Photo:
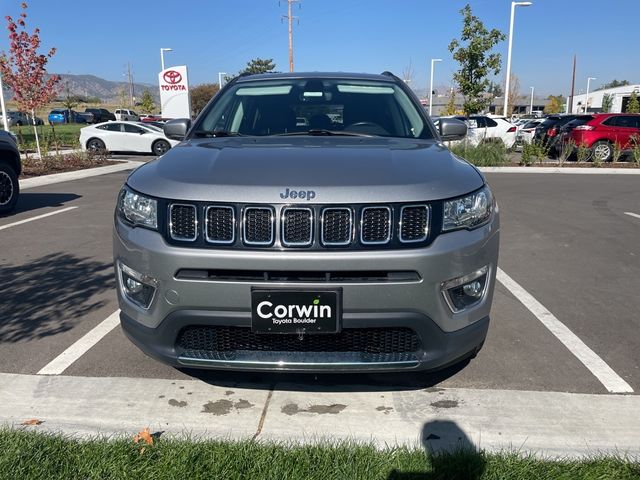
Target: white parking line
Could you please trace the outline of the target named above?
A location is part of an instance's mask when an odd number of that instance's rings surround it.
[[[48,217],[54,215],[62,213],[78,208],[77,206],[71,206],[73,207],[68,207],[58,210],[44,214],[33,217],[19,221],[4,225],[0,226],[0,230],[3,230],[12,227],[27,223],[33,221]]]
[[[120,322],[119,317],[120,310],[119,309],[107,318],[78,340],[38,372],[39,375],[58,375],[62,373],[117,326]]]
[[[567,347],[569,351],[581,361],[584,365],[604,386],[610,393],[633,393],[631,386],[618,375],[611,367],[547,309],[523,288],[502,270],[497,268],[497,278],[530,312],[534,314],[547,329]]]
[[[640,214],[638,214],[630,212],[624,212],[625,214],[633,217],[638,218],[640,219]]]

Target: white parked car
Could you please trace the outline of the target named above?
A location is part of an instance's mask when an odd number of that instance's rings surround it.
[[[517,127],[508,121],[505,117],[478,115],[470,115],[468,121],[472,127],[472,136],[467,136],[470,142],[475,145],[485,142],[502,142],[507,149],[513,148],[516,140]]]
[[[114,151],[151,153],[161,155],[180,142],[168,139],[164,134],[162,130],[154,126],[144,124],[140,122],[126,122],[110,121],[85,127],[80,130],[80,142],[82,149],[97,151],[103,150]]]
[[[519,126],[516,138],[516,143],[520,145],[526,143],[532,143],[535,132],[537,126],[541,124],[545,120],[542,118],[534,120],[530,119],[525,123]]]
[[[132,110],[126,109],[117,109],[113,112],[117,121],[139,121],[140,119],[138,114]]]

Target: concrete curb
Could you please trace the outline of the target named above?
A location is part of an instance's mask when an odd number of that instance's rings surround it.
[[[324,440],[334,442],[342,440],[373,443],[379,447],[403,445],[437,451],[454,449],[465,443],[492,452],[516,451],[542,456],[579,458],[599,454],[625,454],[640,459],[640,396],[449,388],[384,391],[356,385],[346,389],[280,383],[268,388],[248,388],[242,385],[214,385],[197,380],[177,380],[0,374],[0,424],[17,427],[27,419],[35,418],[44,421],[40,426],[22,428],[66,433],[83,438],[98,435],[133,435],[146,426],[170,436],[195,438],[246,439],[252,438],[287,443],[312,443]]]
[[[636,169],[630,168],[589,168],[567,167],[560,168],[558,167],[477,167],[482,173],[507,173],[546,174],[552,173],[557,174],[590,174],[619,175],[623,174],[636,175],[640,175],[640,168]]]
[[[110,165],[106,166],[60,173],[56,174],[47,175],[19,180],[21,190],[47,185],[70,181],[123,171],[135,169],[145,162],[129,161],[119,162],[117,165]]]

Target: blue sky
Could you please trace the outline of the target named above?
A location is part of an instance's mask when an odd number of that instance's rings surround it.
[[[55,46],[59,51],[48,66],[51,73],[93,74],[111,80],[122,80],[126,62],[132,62],[135,82],[157,83],[157,73],[160,69],[159,47],[170,47],[174,50],[165,54],[166,65],[188,65],[191,85],[217,81],[219,71],[238,72],[253,57],[273,58],[279,70],[288,71],[288,41],[286,24],[280,17],[286,13],[286,0],[228,0],[149,0],[100,2],[84,0],[30,0],[28,28],[39,27],[44,47]],[[428,89],[430,58],[443,58],[436,68],[435,85],[448,85],[457,66],[447,49],[450,40],[461,33],[460,10],[467,2],[488,28],[497,28],[508,34],[510,0],[303,0],[294,10],[300,21],[294,26],[295,69],[379,72],[389,69],[400,76],[411,61],[414,72],[414,88]],[[598,78],[591,85],[599,85],[614,78],[640,83],[640,63],[638,59],[638,0],[533,0],[534,6],[516,9],[512,72],[518,76],[522,93],[527,94],[531,85],[541,94],[569,93],[572,56],[578,54],[577,90],[585,90],[587,76]],[[19,15],[21,1],[3,0],[3,15]],[[496,49],[502,53],[505,67],[507,44],[506,40]],[[8,49],[8,39],[4,34],[0,40],[0,50]]]

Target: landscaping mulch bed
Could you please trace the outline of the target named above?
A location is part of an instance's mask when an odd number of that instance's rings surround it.
[[[120,163],[109,159],[106,154],[92,154],[85,152],[74,152],[60,155],[50,155],[46,156],[41,159],[36,158],[22,159],[23,169],[21,179],[51,174],[80,170],[110,165]]]

